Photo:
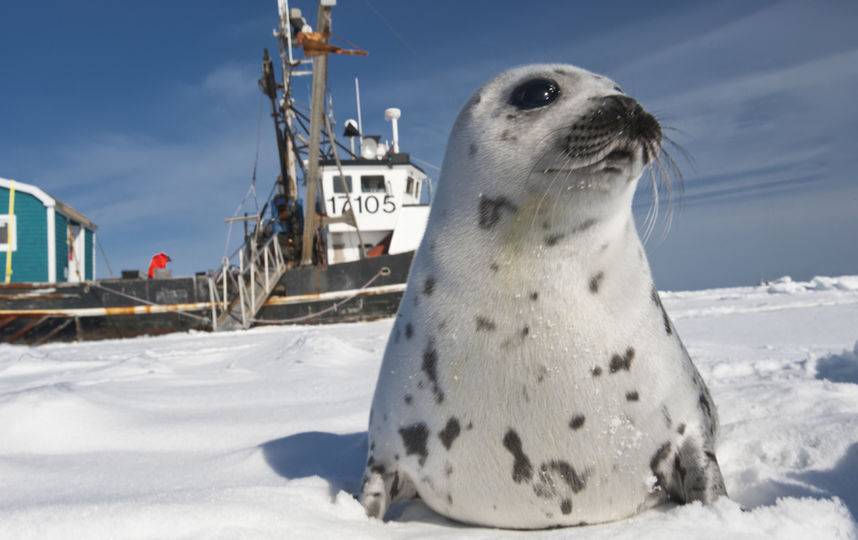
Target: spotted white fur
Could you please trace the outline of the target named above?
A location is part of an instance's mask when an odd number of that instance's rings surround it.
[[[361,499],[370,516],[383,517],[390,503],[418,494],[434,511],[463,522],[510,528],[537,528],[608,521],[627,517],[668,498],[709,502],[725,492],[714,454],[717,419],[709,394],[660,303],[632,216],[630,203],[652,146],[622,139],[626,135],[613,131],[610,145],[582,152],[585,135],[603,131],[591,127],[614,113],[603,104],[622,94],[613,81],[569,65],[537,65],[508,70],[479,90],[460,113],[449,141],[439,186],[424,239],[417,254],[380,371],[369,426],[370,448]],[[561,93],[550,106],[521,111],[510,102],[512,93],[523,82],[540,78],[556,81]],[[630,158],[605,159],[622,145],[633,152]]]

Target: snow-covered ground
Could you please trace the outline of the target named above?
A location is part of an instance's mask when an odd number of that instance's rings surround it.
[[[38,347],[0,346],[0,538],[411,538],[516,536],[594,538],[857,538],[858,490],[858,276],[798,283],[783,279],[765,286],[664,294],[664,302],[714,396],[723,424],[719,456],[731,498],[708,508],[698,505],[660,508],[623,522],[579,528],[520,533],[466,527],[438,517],[420,502],[408,503],[388,524],[368,520],[350,493],[356,489],[366,454],[366,424],[373,387],[391,322],[315,327],[269,328],[230,334],[180,334],[165,337]]]

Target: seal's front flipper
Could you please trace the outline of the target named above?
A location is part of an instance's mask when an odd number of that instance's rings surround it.
[[[385,466],[375,465],[366,470],[363,481],[360,500],[368,516],[376,518],[383,519],[390,505],[399,501],[413,498],[416,494],[416,489],[408,477],[398,471],[386,471]]]
[[[715,455],[713,450],[688,439],[681,446],[674,457],[672,487],[671,494],[684,503],[695,501],[700,501],[705,504],[711,504],[719,497],[727,495],[723,478]]]

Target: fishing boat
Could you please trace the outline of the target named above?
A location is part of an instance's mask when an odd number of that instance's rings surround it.
[[[369,320],[394,315],[404,290],[408,272],[428,219],[432,182],[424,170],[400,147],[398,125],[402,111],[391,107],[383,112],[392,129],[389,141],[363,132],[358,83],[355,79],[357,119],[342,123],[342,135],[349,143],[339,141],[326,86],[329,54],[364,56],[365,51],[340,47],[331,42],[331,19],[336,0],[320,0],[314,29],[288,0],[277,0],[279,23],[275,33],[279,50],[275,58],[264,50],[259,87],[270,103],[278,152],[279,172],[270,197],[258,212],[230,217],[227,222],[244,230],[242,243],[214,269],[193,276],[146,279],[130,273],[115,279],[94,279],[94,246],[92,250],[92,273],[71,281],[13,281],[0,285],[0,342],[41,344],[48,341],[105,339],[193,330],[208,331],[237,330],[272,324],[319,324]],[[295,97],[293,81],[300,77],[313,77],[308,108]],[[10,205],[7,222],[17,213]]]

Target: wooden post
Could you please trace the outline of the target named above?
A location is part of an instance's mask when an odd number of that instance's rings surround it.
[[[305,214],[302,247],[302,264],[307,265],[312,264],[313,243],[318,222],[318,215],[316,211],[316,192],[319,179],[319,165],[320,141],[325,112],[324,101],[326,89],[327,67],[327,53],[323,52],[314,57],[314,63],[311,98],[310,136],[308,154],[308,167],[306,179],[306,196],[304,202],[304,210]],[[318,11],[316,31],[326,35],[331,32],[331,13],[334,1],[328,0],[320,2]]]
[[[5,275],[4,280],[5,284],[11,283],[13,270],[12,263],[13,252],[12,245],[17,242],[17,226],[15,222],[16,219],[14,211],[15,203],[15,184],[13,179],[10,183],[8,201],[7,242],[6,256],[5,261]]]

